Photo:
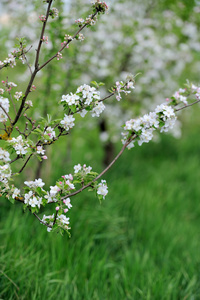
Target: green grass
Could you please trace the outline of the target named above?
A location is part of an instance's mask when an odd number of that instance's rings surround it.
[[[47,233],[45,227],[40,225],[28,212],[24,214],[19,203],[14,206],[1,200],[1,229],[0,233],[1,247],[1,266],[0,281],[1,299],[7,300],[16,299],[24,300],[28,299],[69,300],[89,299],[96,300],[125,299],[138,300],[143,299],[160,300],[165,299],[196,300],[200,298],[200,179],[200,139],[197,125],[197,130],[188,127],[182,139],[177,141],[166,135],[159,144],[151,143],[126,152],[105,177],[109,186],[109,193],[107,199],[101,204],[87,191],[73,200],[73,208],[70,213],[72,239],[66,235],[62,237],[56,234]],[[79,149],[74,146],[73,157],[79,157]],[[59,170],[52,177],[52,182],[58,176]]]

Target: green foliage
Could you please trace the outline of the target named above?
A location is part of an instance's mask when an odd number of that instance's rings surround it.
[[[199,158],[199,150],[200,146],[198,128],[186,124],[183,139],[175,141],[170,137],[165,136],[159,145],[152,143],[143,147],[136,146],[133,152],[128,150],[111,170],[106,179],[110,184],[109,198],[100,206],[87,191],[73,202],[73,211],[70,215],[72,230],[72,238],[68,239],[67,233],[62,238],[56,232],[47,235],[46,228],[38,223],[30,216],[28,211],[24,214],[20,209],[20,205],[14,210],[9,210],[9,204],[1,199],[1,229],[0,233],[1,245],[0,272],[1,290],[0,294],[2,299],[34,299],[38,300],[59,298],[65,300],[100,299],[155,300],[199,299],[200,295],[199,273],[200,259],[199,251],[200,243],[199,237],[200,215],[199,199],[200,187],[196,179],[200,177]],[[79,157],[85,147],[73,147],[74,158]],[[56,172],[52,177],[52,183],[58,178]],[[97,143],[93,151],[98,151]],[[64,172],[61,165],[60,173]],[[198,114],[196,119],[198,125]]]

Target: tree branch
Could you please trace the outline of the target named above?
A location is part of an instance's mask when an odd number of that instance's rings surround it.
[[[190,104],[184,106],[180,108],[175,110],[175,111],[179,111],[186,108],[191,106],[199,102],[200,102],[200,99]]]
[[[89,186],[96,181],[106,173],[118,159],[122,154],[126,148],[137,136],[134,133],[126,142],[123,146],[119,153],[117,155],[109,165],[94,179],[89,183],[78,190],[61,198],[63,200],[69,197],[75,196],[77,194],[81,192],[85,189],[89,187]]]
[[[78,31],[73,35],[72,39],[67,41],[66,44],[63,45],[58,52],[49,59],[42,65],[38,68],[38,72],[39,71],[43,68],[50,62],[55,58],[57,57],[57,53],[59,52],[61,53],[67,46],[67,44],[68,46],[70,42],[71,43],[74,38],[88,25],[86,24],[84,24],[84,25],[80,27]],[[98,13],[97,11],[92,15],[91,19],[93,19],[96,15]]]

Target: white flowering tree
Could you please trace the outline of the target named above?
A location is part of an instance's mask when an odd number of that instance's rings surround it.
[[[55,105],[54,98],[75,89],[84,82],[89,82],[93,80],[104,82],[106,87],[120,78],[124,81],[128,73],[141,73],[137,78],[137,86],[133,97],[128,95],[127,102],[119,103],[110,99],[109,103],[100,118],[85,118],[80,127],[91,128],[100,124],[100,136],[105,152],[110,152],[110,155],[105,153],[105,161],[109,161],[113,156],[114,142],[119,141],[121,127],[124,122],[133,115],[137,116],[150,110],[164,98],[173,93],[179,85],[185,83],[185,75],[193,80],[197,80],[198,68],[199,70],[198,52],[200,48],[200,41],[198,33],[199,15],[199,7],[197,2],[193,1],[181,3],[177,1],[168,2],[164,1],[156,3],[145,1],[134,0],[134,6],[132,0],[113,0],[109,17],[105,16],[87,33],[82,34],[79,43],[72,43],[67,51],[62,52],[63,60],[57,64],[50,64],[38,74],[35,83],[40,90],[40,97],[33,95],[35,106],[39,103],[39,108],[34,110],[34,119],[36,115],[46,116],[49,107]],[[67,27],[70,33],[74,31],[74,17],[78,15],[80,10],[84,19],[88,9],[88,0],[76,1],[65,1],[57,0],[56,6],[59,10],[59,18],[55,21],[49,23],[45,31],[43,49],[39,59],[46,60],[57,51],[57,45],[61,43]],[[32,3],[11,0],[9,7],[9,24],[15,25],[9,37],[25,35],[29,43],[33,43],[38,37],[38,16],[35,11],[41,3],[37,0]],[[181,137],[181,123],[177,121],[176,130],[169,132],[176,137]],[[19,80],[22,82],[26,81],[27,71],[21,70]],[[102,87],[101,92],[102,96],[106,95],[106,88]],[[41,97],[49,101],[40,101]],[[16,11],[16,7],[23,8]],[[57,76],[51,76],[57,72]],[[20,14],[23,9],[23,16]],[[33,51],[29,51],[30,56]],[[40,171],[36,173],[40,175]]]
[[[108,10],[107,4],[99,0],[92,1],[92,13],[84,18],[80,18],[75,21],[77,29],[73,35],[65,33],[62,43],[55,53],[43,61],[41,57],[42,48],[48,39],[45,33],[50,18],[57,20],[58,9],[52,6],[53,0],[44,0],[47,12],[37,17],[41,23],[41,30],[33,62],[28,61],[34,56],[27,57],[32,47],[27,47],[24,38],[19,39],[17,47],[4,59],[0,63],[0,69],[3,70],[16,67],[21,59],[30,72],[26,87],[23,91],[17,89],[18,85],[8,80],[6,76],[2,81],[0,104],[0,115],[1,129],[0,140],[1,144],[0,151],[0,194],[13,203],[17,201],[23,204],[25,210],[30,210],[40,223],[46,226],[48,231],[65,231],[69,233],[70,225],[68,211],[72,206],[70,199],[86,189],[96,194],[100,201],[104,199],[108,192],[107,182],[101,178],[122,154],[126,148],[131,149],[136,141],[140,147],[144,143],[148,143],[153,137],[154,131],[166,132],[174,127],[177,118],[175,113],[200,101],[200,87],[189,83],[185,87],[180,89],[171,97],[166,99],[165,103],[159,105],[151,112],[139,118],[126,121],[123,127],[122,138],[123,146],[111,163],[99,174],[93,171],[91,166],[78,164],[74,166],[74,174],[64,174],[48,190],[44,188],[45,182],[40,178],[28,178],[24,182],[22,188],[16,185],[16,180],[35,156],[40,161],[47,160],[46,149],[57,142],[61,138],[67,138],[77,121],[77,114],[84,118],[88,113],[93,117],[99,117],[106,108],[105,103],[113,96],[117,102],[134,91],[135,76],[129,74],[124,81],[117,80],[109,90],[108,94],[101,97],[99,89],[104,83],[92,81],[91,86],[87,83],[82,84],[77,88],[75,93],[70,92],[62,96],[57,102],[59,117],[55,119],[50,116],[52,113],[49,107],[47,118],[35,120],[31,117],[34,104],[29,98],[31,92],[37,93],[35,84],[38,74],[55,60],[61,60],[63,52],[69,48],[70,44],[83,39],[82,31],[96,24],[98,15],[103,14]],[[53,214],[40,216],[40,210],[50,206]],[[192,100],[189,104],[187,99]]]

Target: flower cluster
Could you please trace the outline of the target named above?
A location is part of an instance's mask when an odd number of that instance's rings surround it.
[[[20,189],[16,188],[15,187],[12,191],[12,199],[14,199],[20,195]]]
[[[61,120],[60,124],[61,124],[63,128],[67,131],[69,131],[69,129],[73,128],[75,124],[74,125],[75,117],[74,119],[73,115],[66,115],[65,113],[65,116],[63,120]]]
[[[40,15],[42,16],[39,16],[40,21],[45,22],[46,20],[46,16],[44,15]]]
[[[50,11],[49,15],[53,18],[51,19],[57,18],[59,14],[59,12],[57,8],[53,7]]]
[[[21,99],[23,95],[22,91],[18,92],[15,92],[14,98],[18,101],[19,101],[20,97]]]
[[[8,183],[9,178],[10,180],[11,174],[11,169],[9,164],[3,164],[5,165],[0,165],[0,182],[2,182],[4,184]]]
[[[25,181],[24,184],[30,188],[34,188],[41,187],[42,188],[45,184],[42,180],[41,178],[37,179],[33,180],[35,181]]]
[[[42,198],[37,196],[31,191],[29,191],[26,195],[25,193],[24,199],[24,203],[34,208],[36,207],[40,208],[40,207],[42,203]]]
[[[10,166],[11,165],[7,164],[10,160],[10,156],[9,152],[8,152],[2,148],[0,146],[0,182],[3,182],[1,183],[6,184],[11,175],[11,171]]]
[[[20,134],[17,138],[13,138],[7,141],[13,146],[13,147],[18,155],[25,155],[27,152],[29,148],[29,146],[28,141],[24,140],[23,139],[21,135]]]
[[[92,167],[90,166],[86,167],[85,163],[82,167],[79,163],[78,165],[75,165],[74,168],[74,173],[80,173],[80,172],[85,175],[90,173],[92,169]]]
[[[26,49],[26,42],[24,38],[19,39],[17,38],[18,42],[19,40],[18,48],[13,50],[8,56],[5,60],[1,61],[0,62],[0,69],[4,68],[2,67],[6,67],[10,66],[12,69],[15,65],[16,67],[16,59],[20,59],[22,62],[23,64],[25,61],[25,53],[27,52]]]
[[[85,19],[80,18],[76,20],[75,19],[75,23],[79,25],[81,28],[81,26],[86,24],[88,26],[92,26],[96,24],[97,18],[96,16],[90,15]]]
[[[0,61],[0,67],[4,67],[5,65],[5,67],[10,66],[12,69],[15,65],[16,66],[15,56],[12,54],[8,54],[8,58],[4,59],[6,60]]]
[[[4,122],[6,121],[8,117],[7,114],[9,111],[9,106],[10,106],[8,98],[3,98],[5,97],[0,96],[0,122]]]
[[[81,33],[79,33],[76,37],[77,40],[82,41],[85,39],[84,35]]]
[[[43,154],[45,154],[45,151],[43,147],[41,146],[37,146],[36,149],[37,154],[39,154],[40,155],[42,159],[47,159],[47,156]]]
[[[127,95],[129,93],[130,93],[132,92],[128,90],[130,89],[134,89],[135,88],[133,82],[134,81],[128,81],[128,83],[124,83],[123,81],[117,81],[116,84],[116,97],[117,101],[120,101],[121,99],[121,94],[119,93],[123,92]]]
[[[10,160],[10,156],[9,152],[0,147],[0,161],[5,162],[9,162]]]
[[[33,212],[38,210],[39,208],[40,210],[40,206],[45,204],[46,200],[44,199],[43,201],[44,195],[45,193],[46,195],[45,189],[44,191],[43,187],[45,184],[42,180],[41,178],[37,179],[33,180],[35,181],[25,181],[24,184],[28,187],[25,187],[26,194],[25,192],[24,197],[24,204],[27,204],[25,205],[35,209],[32,210]]]
[[[182,93],[182,90],[180,93],[180,90],[174,94],[174,98],[179,101],[184,103],[186,106],[188,104],[187,99],[187,97],[186,97],[181,94]],[[186,91],[183,91],[183,93],[184,92]]]
[[[13,82],[8,82],[8,80],[4,80],[6,81],[2,80],[2,84],[6,87],[6,91],[10,92],[12,88],[17,86],[18,85]]]
[[[75,24],[76,23],[81,26],[81,25],[85,24],[85,20],[82,18],[78,18],[80,19],[75,20]]]
[[[58,52],[56,56],[57,60],[63,59],[62,58],[62,53]]]
[[[64,39],[66,41],[72,41],[73,39],[71,35],[67,34],[65,34]]]
[[[103,0],[103,2],[99,0],[96,0],[91,2],[92,3],[95,10],[100,13],[104,13],[103,14],[107,11],[108,11],[108,6]]]
[[[157,106],[154,112],[150,112],[149,114],[145,114],[144,116],[137,119],[132,119],[126,122],[124,127],[125,133],[122,133],[123,137],[124,137],[122,141],[124,143],[126,142],[129,137],[134,135],[134,140],[138,140],[138,144],[141,146],[144,143],[148,143],[153,137],[153,131],[158,128],[160,128],[160,132],[166,132],[174,126],[176,119],[175,113],[173,108],[172,107],[165,104],[162,104]],[[129,144],[128,148],[134,147],[134,141],[133,141]]]
[[[42,41],[46,43],[47,45],[48,43],[48,36],[43,36]]]
[[[64,229],[68,230],[70,229],[68,225],[69,225],[69,217],[67,217],[63,214],[59,215],[58,214],[57,222],[58,226],[64,227]]]
[[[56,137],[56,135],[55,131],[52,127],[48,126],[44,131],[43,135],[44,141],[44,142],[51,141]]]
[[[197,85],[192,84],[192,90],[195,95],[196,99],[199,100],[200,98],[200,87],[196,86]]]
[[[74,166],[74,175],[79,183],[84,184],[90,184],[96,192],[99,199],[100,200],[104,199],[108,192],[108,188],[105,180],[101,180],[101,183],[94,182],[97,180],[93,181],[98,174],[94,172],[92,172],[92,167],[90,166],[87,167],[84,163],[83,167],[81,164],[78,164]]]
[[[63,95],[61,101],[62,102],[63,102],[65,108],[68,109],[68,108],[74,113],[78,111],[83,118],[86,115],[87,111],[91,111],[92,118],[93,117],[97,116],[98,118],[105,108],[105,105],[101,102],[100,101],[100,92],[96,90],[96,88],[95,87],[91,87],[88,85],[84,84],[77,88],[77,90],[75,94],[71,93],[67,95]]]
[[[59,216],[58,214],[57,221],[59,226],[67,230],[69,230],[70,229],[68,225],[69,225],[69,218],[67,218],[64,214],[60,214]],[[47,216],[45,215],[43,216],[42,221],[43,222],[48,226],[47,229],[48,233],[49,232],[51,231],[54,224],[55,216],[54,214]]]
[[[188,105],[188,97],[192,95],[198,100],[200,99],[200,87],[194,84],[190,84],[188,81],[187,84],[185,84],[186,87],[185,88],[181,88],[177,91],[174,94],[170,99],[168,98],[165,100],[169,102],[170,100],[170,104],[175,106],[181,104],[182,102],[185,106]]]
[[[33,107],[33,104],[31,100],[27,100],[25,103],[27,107],[28,108]]]

